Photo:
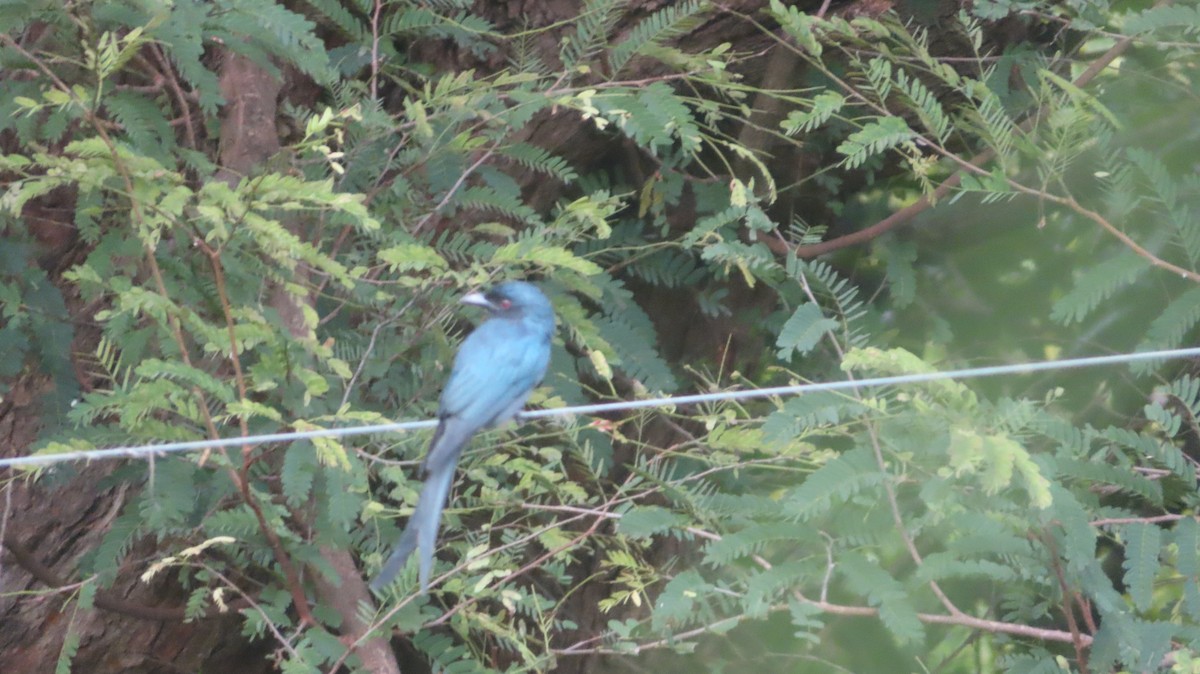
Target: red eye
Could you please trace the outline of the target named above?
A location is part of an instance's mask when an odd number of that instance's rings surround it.
[[[500,307],[505,310],[509,309],[512,305],[512,301],[508,299],[502,299],[499,303]]]

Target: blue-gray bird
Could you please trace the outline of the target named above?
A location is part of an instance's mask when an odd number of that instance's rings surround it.
[[[440,399],[439,422],[421,469],[424,482],[415,510],[393,551],[370,587],[377,591],[395,578],[414,549],[419,549],[419,578],[422,591],[427,589],[441,513],[445,505],[457,462],[466,444],[477,431],[509,421],[521,410],[533,389],[541,382],[547,368],[555,320],[551,304],[536,286],[519,280],[498,284],[486,293],[475,292],[462,297],[461,302],[487,308],[491,315],[462,342]]]

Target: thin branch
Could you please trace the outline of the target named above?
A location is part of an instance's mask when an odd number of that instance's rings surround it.
[[[902,224],[906,224],[944,198],[960,185],[963,173],[961,167],[941,183],[929,195],[923,195],[913,203],[895,212],[871,226],[836,238],[809,245],[794,246],[781,238],[766,238],[766,244],[777,254],[793,254],[801,258],[813,258],[847,247],[870,241]],[[1081,88],[1088,84],[1134,43],[1134,37],[1125,37],[1117,42],[1107,51],[1091,63],[1072,83]],[[989,148],[967,160],[957,159],[960,164],[978,168],[995,157],[995,152]],[[1022,131],[1029,132],[1044,111],[1039,109],[1017,127]],[[843,87],[852,95],[858,95],[857,91],[843,83]]]
[[[1088,674],[1087,655],[1075,617],[1072,602],[1077,593],[1067,584],[1060,561],[1060,557],[1052,536],[1047,534],[1042,536],[1043,542],[1047,546],[1052,567],[1062,593],[1062,610],[1072,636],[1072,640],[1081,674]]]
[[[163,622],[180,622],[188,618],[186,609],[182,607],[151,606],[134,602],[118,597],[111,589],[98,589],[93,603],[99,609],[143,620]],[[3,534],[2,542],[16,563],[32,577],[54,592],[77,586],[80,584],[69,585],[60,578],[11,532]],[[205,619],[215,618],[228,614],[215,607],[212,607],[194,618]],[[235,611],[245,608],[254,604],[248,597],[229,603],[227,607]]]
[[[246,602],[248,607],[252,608],[260,615],[262,622],[275,636],[280,645],[297,661],[303,660],[295,650],[291,643],[278,629],[272,616],[268,615],[265,610],[239,587],[216,569],[204,564],[200,564],[204,569],[223,582],[241,597],[240,601]]]
[[[161,76],[156,74],[156,78],[160,76],[164,79],[177,101],[185,128],[188,145],[191,149],[198,149],[198,143],[191,115],[189,98],[183,91],[168,58],[157,44],[150,46],[150,51],[162,66]]]
[[[1093,526],[1106,526],[1143,523],[1147,524],[1169,522],[1177,521],[1185,519],[1191,519],[1200,521],[1200,516],[1196,515],[1178,514],[1167,514],[1158,516],[1140,517],[1106,518],[1094,520],[1089,523]]]
[[[1081,205],[1071,196],[1061,197],[1036,188],[1030,188],[1009,178],[1008,182],[1014,189],[1065,206],[1102,227],[1137,255],[1145,259],[1152,265],[1178,275],[1191,281],[1200,283],[1200,273],[1189,270],[1162,259],[1143,247],[1118,228],[1102,215]]]
[[[1048,641],[1066,643],[1073,643],[1075,638],[1072,633],[1022,624],[983,619],[967,614],[950,615],[918,613],[918,618],[925,623],[962,626],[994,633],[1002,633]],[[828,613],[852,616],[877,616],[878,610],[868,607],[845,606],[809,600],[808,603]],[[1080,641],[1086,646],[1091,646],[1092,638],[1087,635],[1079,635]]]
[[[441,210],[457,192],[468,178],[486,161],[494,154],[500,143],[496,143],[482,153],[477,160],[462,173],[437,205],[428,213],[412,228],[411,233],[415,234],[421,230],[425,224]]]
[[[606,519],[603,515],[595,518],[589,527],[571,540],[543,554],[512,573],[496,580],[506,583],[536,568],[545,562],[567,550],[575,547],[594,534],[601,524]],[[471,599],[460,603],[439,617],[422,625],[422,630],[443,624],[454,615],[480,600],[482,595],[478,593],[473,595]]]
[[[372,331],[370,339],[358,365],[346,385],[340,405],[342,407],[346,406],[358,378],[365,367],[370,356],[374,349],[379,332],[384,328],[398,321],[416,301],[419,296],[415,294],[395,315],[377,324]]]
[[[952,615],[917,613],[918,619],[926,623],[966,627],[993,633],[998,633],[1061,643],[1074,643],[1076,637],[1068,632],[1025,625],[984,619],[963,613]],[[681,641],[712,632],[723,633],[743,620],[744,616],[739,615],[722,619],[705,626],[679,633],[666,638],[634,646],[630,648],[614,649],[604,647],[582,648],[584,644],[595,642],[593,638],[553,651],[557,655],[629,654],[636,655],[643,651],[678,645]],[[799,595],[799,600],[828,614],[855,617],[878,617],[879,609],[863,606],[842,605],[810,599]],[[1085,646],[1090,646],[1093,640],[1090,636],[1080,634],[1077,639]],[[780,612],[790,610],[789,605],[772,606],[770,612]]]
[[[8,527],[12,513],[12,492],[15,479],[10,479],[5,481],[4,490],[4,501],[5,501],[3,513],[0,517],[0,543],[8,541]],[[5,578],[4,569],[4,561],[3,556],[0,556],[0,579]]]
[[[877,467],[886,477],[882,482],[895,528],[911,558],[918,567],[923,565],[923,559],[905,525],[889,470],[884,456],[877,429],[874,423],[866,421],[865,426],[868,433]],[[929,585],[934,594],[951,615],[964,615],[960,609],[951,601],[935,580],[929,580]],[[808,300],[815,305],[819,304],[817,298],[804,274],[799,274],[798,279]],[[847,357],[841,344],[831,331],[824,334],[842,361]],[[860,401],[864,398],[859,386],[850,389]],[[847,372],[846,376],[851,380],[855,379],[852,373]],[[822,601],[825,596],[823,588]]]
[[[379,70],[379,36],[380,16],[382,8],[382,0],[375,0],[371,21],[371,31],[372,35],[371,52],[371,72],[369,80],[370,96],[373,101],[378,101],[378,96],[377,85]]]

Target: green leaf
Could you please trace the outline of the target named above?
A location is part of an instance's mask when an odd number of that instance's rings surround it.
[[[765,619],[788,591],[812,579],[825,570],[812,564],[806,559],[796,561],[785,561],[772,564],[770,568],[759,571],[750,576],[746,582],[746,591],[741,603],[748,618]]]
[[[823,124],[840,111],[846,103],[846,99],[841,95],[832,91],[824,91],[812,99],[809,111],[791,110],[786,119],[779,123],[787,135],[792,136],[802,132],[810,132]]]
[[[634,538],[648,539],[655,535],[669,530],[674,527],[681,525],[684,521],[679,515],[659,506],[636,506],[623,514],[617,525],[617,532]]]
[[[153,467],[149,474],[149,489],[141,501],[142,524],[154,530],[168,529],[182,524],[196,506],[197,479],[199,471],[196,465],[179,457],[173,457],[153,461]]]
[[[783,360],[789,359],[796,353],[805,354],[812,350],[826,333],[837,329],[838,323],[833,319],[824,317],[820,307],[811,303],[806,303],[797,308],[785,323],[776,341],[778,357]]]
[[[1187,336],[1200,321],[1200,285],[1188,289],[1160,309],[1146,330],[1145,335],[1136,348],[1139,351],[1179,348],[1185,344]],[[1152,371],[1157,364],[1152,362],[1133,364],[1135,371],[1143,374]]]
[[[801,47],[814,57],[821,57],[823,50],[822,46],[813,27],[821,24],[821,19],[795,5],[786,5],[780,0],[771,0],[770,11],[785,29],[797,42]]]
[[[1078,477],[1087,484],[1107,483],[1118,487],[1131,494],[1139,495],[1155,506],[1163,506],[1163,491],[1161,481],[1149,479],[1124,467],[1115,466],[1095,460],[1085,460],[1065,458],[1057,458],[1054,462],[1055,467],[1060,473],[1060,477]]]
[[[621,311],[615,311],[595,319],[594,324],[599,330],[601,336],[610,346],[612,353],[606,355],[611,363],[618,366],[628,376],[638,380],[650,391],[672,392],[678,389],[678,383],[670,368],[654,347],[658,341],[653,325],[645,314],[637,306],[630,306]]]
[[[1186,612],[1193,620],[1200,620],[1200,587],[1195,576],[1185,579],[1183,594],[1183,605]]]
[[[190,592],[185,604],[185,615],[184,622],[192,622],[202,617],[210,605],[209,599],[212,592],[211,588],[204,586],[198,586]]]
[[[1017,573],[1008,565],[981,559],[961,559],[958,553],[936,552],[924,556],[921,564],[914,578],[922,582],[937,581],[952,578],[970,578],[1000,582],[1017,580]]]
[[[702,605],[713,589],[696,570],[688,570],[678,574],[668,582],[656,599],[651,619],[652,627],[657,631],[663,631],[689,624],[696,619],[697,605]]]
[[[1175,445],[1163,439],[1140,434],[1124,428],[1109,427],[1100,432],[1101,437],[1132,450],[1138,458],[1148,457],[1162,463],[1192,488],[1196,483],[1197,478],[1194,463]]]
[[[854,399],[833,391],[818,391],[788,398],[781,408],[767,417],[762,426],[763,438],[771,445],[782,449],[793,445],[796,440],[803,437],[810,431],[817,431],[831,426],[835,426],[866,411],[866,407]]]
[[[894,242],[887,245],[885,249],[886,265],[886,273],[889,281],[893,305],[898,309],[906,307],[916,299],[917,285],[916,272],[914,266],[917,256],[917,246],[910,242]]]
[[[879,470],[872,451],[866,447],[857,447],[835,458],[808,476],[800,486],[789,491],[781,504],[781,510],[784,514],[801,519],[810,519],[830,509],[835,501],[844,501],[865,489],[879,485],[887,476]]]
[[[1109,298],[1118,290],[1130,284],[1149,269],[1144,260],[1131,252],[1123,251],[1114,257],[1088,268],[1075,282],[1074,289],[1055,303],[1051,312],[1052,319],[1065,325],[1080,321],[1092,312],[1096,307]]]
[[[1120,658],[1126,664],[1130,671],[1141,672],[1151,672],[1162,669],[1162,664],[1167,655],[1172,649],[1172,640],[1182,630],[1180,625],[1165,621],[1138,621],[1134,623],[1135,637],[1129,641]]]
[[[761,552],[769,544],[777,542],[788,545],[796,545],[803,542],[820,542],[822,537],[812,527],[785,522],[771,522],[760,524],[754,524],[738,531],[726,534],[719,540],[710,542],[705,549],[705,563],[717,566]]]
[[[966,473],[976,473],[984,489],[990,494],[994,494],[1010,485],[1015,472],[1022,477],[1032,506],[1043,509],[1048,508],[1052,503],[1050,484],[1030,455],[1021,445],[1006,435],[981,435],[970,429],[957,428],[952,431],[948,450],[949,462],[944,472],[959,475]]]
[[[841,368],[846,372],[863,371],[875,372],[880,376],[897,376],[913,374],[928,374],[936,372],[935,368],[914,354],[902,348],[884,349],[868,347],[851,349],[842,360]],[[928,382],[922,385],[935,393],[940,401],[953,408],[967,410],[973,409],[979,404],[976,395],[964,384],[951,380],[937,380]]]
[[[562,247],[542,246],[532,247],[518,243],[503,246],[496,250],[492,258],[493,263],[500,264],[520,262],[537,265],[550,270],[562,268],[574,271],[584,276],[591,276],[601,273],[601,268],[594,263],[578,256]]]
[[[845,141],[838,146],[837,151],[846,157],[843,162],[849,169],[861,166],[867,159],[913,139],[916,135],[902,118],[895,116],[889,116],[876,119],[850,135]]]
[[[1114,128],[1121,128],[1121,124],[1115,114],[1104,105],[1094,96],[1076,86],[1072,82],[1049,70],[1043,69],[1037,74],[1043,79],[1053,83],[1068,95],[1073,101],[1082,105],[1101,115]]]
[[[820,643],[820,635],[825,625],[819,618],[825,613],[821,608],[813,604],[792,599],[789,603],[789,611],[793,626],[799,629],[793,634],[798,638],[803,639],[814,645]]]
[[[1149,609],[1153,599],[1153,582],[1159,567],[1159,555],[1161,544],[1161,531],[1157,525],[1146,523],[1134,523],[1122,527],[1122,538],[1125,544],[1125,555],[1122,565],[1125,570],[1124,581],[1135,606],[1143,612]]]
[[[377,254],[380,260],[388,265],[393,272],[404,272],[434,270],[444,270],[448,268],[448,263],[436,250],[428,246],[414,243],[407,243],[394,246],[381,250]]]
[[[1122,32],[1127,35],[1134,35],[1167,27],[1182,27],[1195,32],[1200,25],[1200,8],[1186,4],[1178,5],[1172,5],[1156,6],[1130,16],[1123,23]]]
[[[1003,671],[1009,674],[1063,674],[1063,670],[1055,656],[1045,653],[1038,649],[1038,654],[1017,654],[1007,655],[999,660],[999,665],[1003,667]]]
[[[837,568],[851,590],[857,594],[865,594],[869,604],[878,608],[880,619],[901,644],[918,643],[924,640],[924,629],[904,587],[881,567],[858,553],[844,552],[837,561]]]
[[[304,441],[297,441],[289,445],[286,450],[282,467],[280,471],[280,478],[284,497],[290,505],[297,506],[302,505],[309,497],[318,466],[315,455],[315,451],[310,442]]]
[[[55,674],[71,674],[71,666],[80,645],[80,636],[78,631],[75,626],[74,620],[71,620],[68,625],[67,632],[63,640],[55,666]]]
[[[696,21],[690,20],[703,9],[707,7],[707,3],[701,0],[691,0],[683,3],[671,4],[655,12],[639,23],[611,48],[608,58],[610,75],[615,76],[634,55],[641,53],[649,46],[663,41],[694,25]]]
[[[1195,577],[1200,576],[1200,525],[1193,517],[1185,517],[1176,524],[1173,530],[1173,537],[1177,552],[1177,569],[1180,574],[1186,577]]]
[[[632,93],[609,93],[594,99],[597,107],[615,126],[640,145],[653,153],[665,152],[667,148],[678,143],[686,154],[700,150],[701,135],[691,111],[682,98],[676,95],[670,86],[662,82],[655,82]]]

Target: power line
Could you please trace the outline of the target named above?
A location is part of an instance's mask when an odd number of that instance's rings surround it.
[[[1083,358],[970,368],[946,371],[731,391],[624,401],[528,411],[521,415],[522,419],[529,419],[623,411],[637,409],[706,403],[872,387],[879,387],[1046,371],[1200,356],[1200,347],[1088,357]],[[435,427],[438,421],[430,419],[348,427],[274,433],[250,436],[141,445],[6,458],[0,459],[0,469],[13,467],[46,465],[81,460],[85,461],[122,458],[139,458],[150,455],[331,437],[346,437],[358,435],[395,432]]]

